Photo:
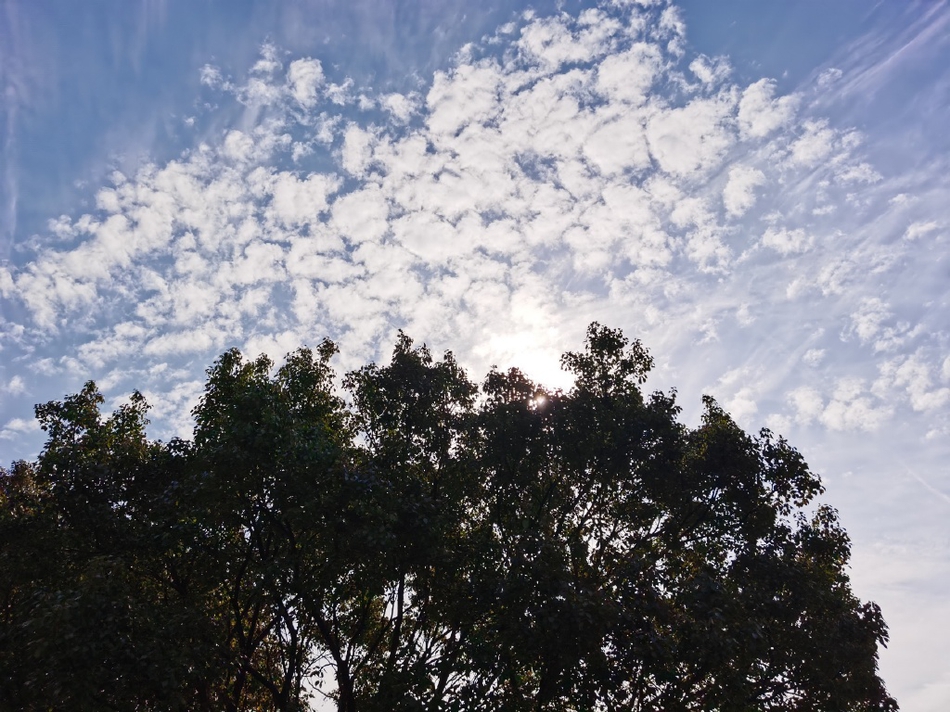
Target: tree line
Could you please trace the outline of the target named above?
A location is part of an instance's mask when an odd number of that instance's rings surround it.
[[[847,576],[849,541],[832,508],[815,502],[823,487],[797,450],[767,430],[747,435],[710,397],[695,429],[679,423],[675,393],[643,391],[653,361],[641,343],[595,323],[587,331],[585,349],[561,357],[575,381],[569,390],[547,390],[516,369],[491,371],[477,386],[448,352],[439,359],[401,333],[387,366],[371,364],[344,376],[341,391],[329,363],[337,348],[330,342],[292,353],[277,371],[266,357],[246,361],[236,349],[224,353],[210,369],[190,440],[152,441],[146,436],[147,402],[137,393],[110,414],[102,414],[103,397],[91,381],[77,394],[35,408],[49,441],[34,462],[15,462],[0,481],[0,710],[306,710],[327,697],[340,712],[408,710],[566,710],[897,710],[877,673],[878,650],[888,636],[879,608],[854,597]]]

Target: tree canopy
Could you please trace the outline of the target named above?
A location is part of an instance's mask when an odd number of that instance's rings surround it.
[[[146,438],[147,404],[139,393],[109,415],[92,381],[79,393],[35,408],[49,439],[35,462],[15,462],[0,481],[0,710],[305,710],[328,697],[343,712],[395,710],[643,710],[897,710],[877,673],[878,650],[888,637],[879,608],[854,597],[847,576],[850,543],[833,509],[815,502],[824,489],[796,449],[767,430],[748,435],[709,397],[699,427],[685,427],[673,392],[643,392],[652,359],[641,344],[595,322],[588,329],[585,349],[561,358],[575,383],[568,391],[545,389],[518,370],[492,370],[478,387],[448,352],[440,359],[400,334],[388,366],[368,365],[337,380],[329,364],[334,344],[295,351],[278,370],[265,356],[249,362],[232,349],[211,366],[191,439],[159,443]]]

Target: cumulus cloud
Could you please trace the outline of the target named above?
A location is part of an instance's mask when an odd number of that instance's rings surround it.
[[[39,422],[35,419],[14,418],[5,423],[0,429],[0,440],[10,440],[28,433],[34,433],[40,431],[40,427]]]
[[[605,57],[597,67],[594,88],[598,94],[606,99],[633,106],[641,105],[647,101],[649,90],[663,70],[663,54],[661,49],[652,43],[638,42],[624,51]]]
[[[18,375],[14,375],[7,383],[0,387],[0,390],[2,390],[13,396],[21,395],[26,393],[26,386],[22,376]]]
[[[950,388],[938,386],[933,382],[940,378],[945,381],[950,380],[950,356],[944,361],[938,377],[937,370],[921,349],[908,356],[900,356],[882,363],[880,379],[874,386],[879,393],[887,393],[894,389],[902,393],[915,411],[932,411],[947,405],[950,400]]]
[[[665,172],[681,178],[699,177],[718,165],[734,140],[729,127],[733,108],[732,95],[724,94],[712,99],[695,99],[683,107],[663,111],[653,116],[647,125],[647,136],[652,154]]]
[[[877,403],[867,390],[863,380],[855,377],[843,377],[837,382],[831,399],[819,416],[822,423],[832,430],[850,430],[875,431],[891,416],[892,410],[891,406]]]
[[[250,75],[272,75],[283,67],[278,58],[279,52],[276,46],[268,42],[263,44],[260,49],[260,57],[252,66],[250,70]]]
[[[582,12],[575,22],[570,22],[563,16],[547,18],[539,18],[524,28],[516,45],[526,58],[535,62],[541,71],[550,72],[556,71],[566,64],[575,64],[601,57],[609,50],[623,26],[617,19],[596,8],[591,8]]]
[[[899,322],[893,323],[893,315],[887,303],[877,297],[866,297],[861,302],[857,309],[850,314],[851,323],[846,333],[856,335],[862,344],[872,344],[874,351],[892,351],[900,346],[915,333],[907,323]]]
[[[863,162],[858,164],[847,165],[837,172],[835,176],[836,180],[842,183],[860,183],[871,184],[880,181],[882,177],[869,163]]]
[[[794,410],[796,420],[801,423],[807,425],[820,416],[824,408],[824,403],[820,394],[816,389],[809,387],[801,387],[794,390],[789,394],[788,399]]]
[[[892,409],[878,400],[868,389],[864,381],[858,377],[849,376],[838,379],[829,398],[825,398],[817,389],[810,387],[799,387],[788,394],[788,403],[792,407],[794,420],[802,425],[808,425],[816,421],[832,430],[839,431],[875,431],[891,416]]]
[[[730,74],[731,68],[727,58],[723,57],[710,58],[704,55],[701,55],[688,64],[690,71],[699,79],[702,84],[709,86],[714,86],[718,84]]]
[[[801,99],[796,95],[789,95],[775,98],[776,89],[774,79],[761,79],[744,89],[739,102],[737,118],[741,136],[745,139],[763,138],[790,123],[795,115]]]
[[[318,97],[318,91],[325,82],[321,61],[309,58],[302,58],[290,63],[287,74],[287,81],[291,95],[303,107],[307,109],[311,108],[316,104]]]
[[[804,123],[802,135],[791,145],[790,161],[795,165],[806,167],[812,167],[830,156],[834,148],[835,132],[829,128],[825,120],[809,120]]]
[[[803,354],[802,359],[805,363],[811,366],[816,366],[820,364],[826,355],[826,349],[809,349]]]
[[[341,156],[340,165],[349,173],[357,177],[362,177],[371,161],[375,139],[372,132],[365,130],[352,123],[346,130],[340,152]]]
[[[903,240],[913,241],[932,233],[940,228],[940,224],[933,220],[917,221],[908,226],[903,236]]]
[[[723,191],[723,202],[728,214],[734,217],[740,217],[754,205],[756,198],[755,189],[766,182],[765,176],[760,170],[747,166],[739,165],[731,168],[728,175],[728,181]]]
[[[379,103],[399,122],[406,123],[417,109],[417,97],[410,95],[409,96],[397,93],[393,93],[382,96]]]
[[[769,227],[762,236],[761,244],[785,256],[803,253],[809,249],[813,240],[802,228],[790,229]]]
[[[704,392],[711,392],[719,399],[727,410],[738,423],[751,429],[755,429],[756,424],[753,420],[759,409],[757,400],[761,395],[764,383],[763,374],[761,369],[747,365],[727,371],[717,381],[715,386],[704,388]]]

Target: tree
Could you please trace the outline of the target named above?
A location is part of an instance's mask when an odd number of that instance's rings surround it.
[[[878,607],[855,599],[847,578],[849,542],[832,508],[814,503],[822,485],[793,447],[767,430],[749,436],[709,397],[699,428],[679,424],[675,393],[643,392],[652,361],[644,346],[607,327],[591,324],[584,351],[565,354],[561,364],[575,376],[570,391],[547,390],[516,369],[490,372],[478,388],[448,352],[440,360],[401,333],[388,366],[366,365],[343,378],[346,400],[336,391],[331,342],[293,353],[278,371],[265,357],[249,362],[232,349],[214,363],[195,415],[194,439],[160,444],[145,438],[147,405],[139,394],[106,418],[100,413],[102,398],[91,382],[79,394],[36,408],[50,439],[35,463],[18,462],[0,478],[0,670],[7,682],[0,694],[1,709],[302,710],[325,692],[340,710],[897,710],[877,673],[878,649],[888,638]]]

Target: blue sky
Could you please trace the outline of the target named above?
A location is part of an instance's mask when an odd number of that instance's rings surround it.
[[[74,392],[93,377],[113,404],[138,387],[151,401],[154,437],[189,433],[188,411],[200,393],[204,368],[227,347],[275,356],[330,335],[341,345],[340,370],[385,357],[398,327],[437,350],[451,347],[477,379],[491,364],[518,365],[549,385],[564,385],[556,356],[579,346],[586,324],[595,319],[643,340],[657,359],[651,387],[678,387],[687,421],[695,421],[702,392],[714,395],[747,430],[767,426],[788,436],[823,477],[853,541],[853,583],[858,596],[880,602],[892,631],[881,672],[903,709],[919,712],[950,709],[950,596],[950,331],[950,165],[950,5],[946,2],[634,2],[412,2],[94,1],[82,3],[0,0],[0,446],[5,461],[35,455],[43,440],[31,419],[32,404]]]

